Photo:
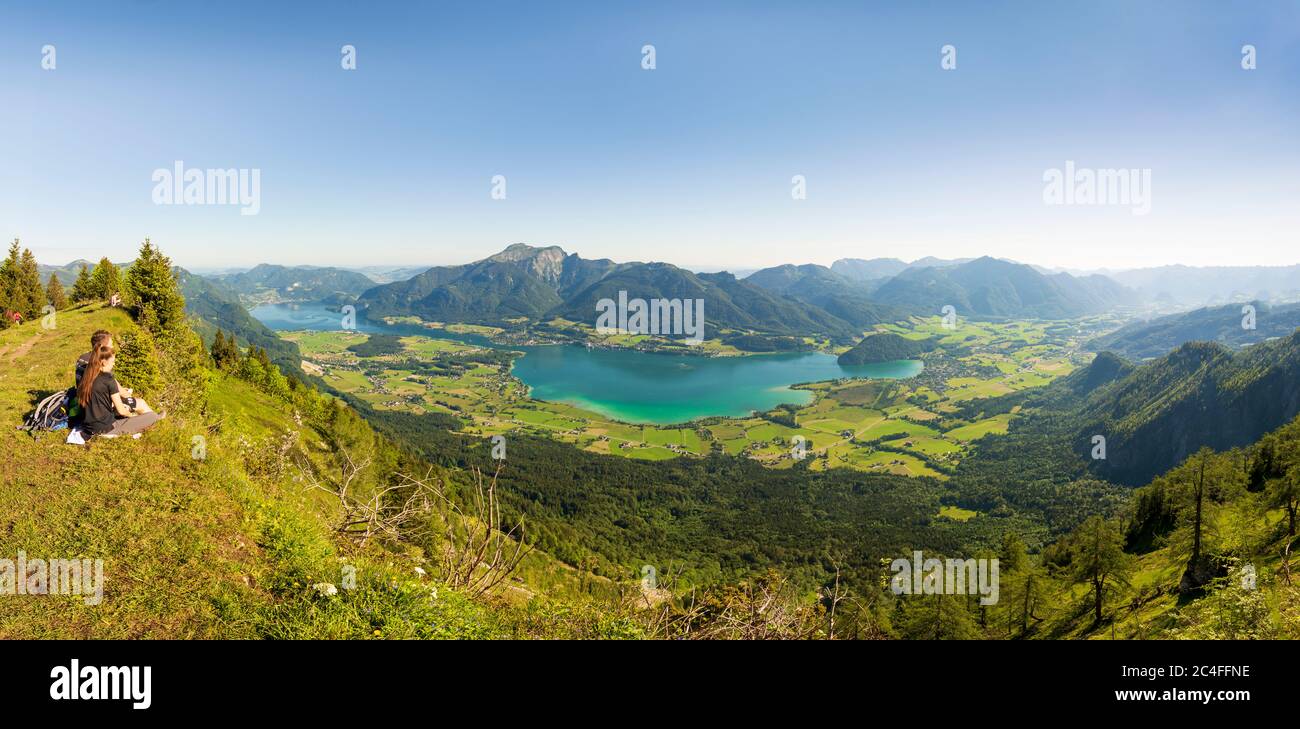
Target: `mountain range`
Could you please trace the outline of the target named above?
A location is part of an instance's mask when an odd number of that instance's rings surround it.
[[[834,272],[851,280],[868,283],[879,282],[897,275],[907,269],[958,265],[969,262],[972,258],[944,259],[928,256],[908,263],[896,258],[881,258],[867,259],[847,258],[836,260],[829,268]]]
[[[1194,267],[1182,265],[1170,265],[1108,273],[1111,278],[1150,299],[1191,306],[1222,303],[1235,300],[1296,300],[1300,295],[1300,265],[1282,266],[1228,266]]]
[[[1089,341],[1086,346],[1093,351],[1113,351],[1135,361],[1163,356],[1185,342],[1198,341],[1217,342],[1229,347],[1238,348],[1260,343],[1270,338],[1289,336],[1300,326],[1300,304],[1269,305],[1265,302],[1255,301],[1248,304],[1233,304],[1206,308],[1130,323],[1113,332]]]
[[[208,277],[225,285],[238,294],[244,302],[257,303],[317,302],[336,304],[352,303],[360,294],[374,286],[376,282],[361,273],[338,268],[305,266],[288,267],[279,265],[261,264],[247,271]]]
[[[623,290],[631,298],[706,299],[706,320],[714,327],[778,334],[819,335],[855,339],[865,328],[914,315],[937,316],[944,305],[953,305],[960,315],[983,317],[1061,318],[1093,313],[1136,301],[1136,294],[1102,276],[1075,277],[1065,273],[1044,274],[1026,265],[990,258],[961,261],[926,259],[908,264],[888,258],[871,261],[842,260],[830,268],[813,264],[780,266],[763,269],[740,280],[728,272],[698,274],[670,264],[584,259],[554,246],[540,248],[518,243],[495,255],[464,265],[434,267],[408,280],[376,286],[361,294],[357,304],[371,316],[414,315],[433,321],[499,323],[522,317],[537,321],[557,317],[578,321],[593,320],[597,300],[616,297]],[[888,276],[882,283],[872,277],[876,272]]]
[[[357,305],[371,317],[414,314],[431,321],[501,323],[520,317],[541,321],[557,317],[578,321],[594,321],[597,301],[603,298],[616,299],[621,290],[630,298],[704,299],[708,326],[780,334],[824,334],[845,339],[856,334],[854,325],[825,311],[725,273],[698,274],[666,263],[616,263],[607,259],[588,260],[554,246],[537,248],[517,243],[498,254],[466,265],[434,267],[407,281],[378,286],[362,294]]]
[[[288,372],[300,373],[301,354],[296,344],[281,337],[249,313],[237,292],[224,284],[192,273],[180,267],[173,267],[173,272],[185,302],[185,311],[193,329],[210,345],[218,330],[234,336],[241,346],[254,345],[267,351],[269,358]]]

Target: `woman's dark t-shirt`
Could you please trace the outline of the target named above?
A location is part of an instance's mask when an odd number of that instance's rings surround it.
[[[94,435],[102,434],[111,430],[117,416],[112,400],[112,395],[120,391],[119,385],[111,373],[99,373],[92,385],[90,395],[83,422],[83,429]]]

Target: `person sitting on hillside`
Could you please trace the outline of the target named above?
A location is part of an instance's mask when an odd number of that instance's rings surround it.
[[[121,296],[117,293],[113,293],[110,297],[108,303],[109,307],[120,307],[122,302]]]
[[[95,353],[100,347],[105,346],[113,348],[114,344],[112,334],[105,330],[98,330],[91,336],[91,345],[90,350],[79,356],[76,362],[74,382],[78,388],[81,383],[83,375]]]
[[[112,373],[115,363],[115,353],[112,347],[102,345],[96,349],[77,389],[78,401],[85,412],[81,429],[88,436],[102,436],[137,435],[157,423],[164,415],[155,414],[143,399],[133,397],[130,388],[121,388]]]

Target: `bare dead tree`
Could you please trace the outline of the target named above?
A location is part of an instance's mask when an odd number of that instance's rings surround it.
[[[378,535],[395,541],[412,537],[408,526],[420,523],[417,519],[427,520],[433,509],[434,490],[430,488],[427,481],[408,478],[400,474],[397,482],[360,494],[359,479],[372,463],[370,457],[358,462],[345,450],[340,450],[343,460],[338,475],[320,476],[306,459],[300,465],[306,489],[323,491],[337,500],[340,512],[335,525],[336,531],[363,546]]]
[[[465,507],[448,496],[442,480],[435,482],[431,490],[444,506],[445,543],[441,552],[440,565],[443,578],[449,586],[471,596],[479,596],[492,590],[510,577],[533,548],[524,542],[524,522],[522,516],[506,531],[500,530],[501,508],[497,488],[501,467],[499,463],[489,482],[485,483],[482,471],[476,467],[472,468],[473,488]]]
[[[827,639],[832,641],[835,637],[835,619],[838,606],[848,595],[848,589],[840,585],[840,569],[838,562],[834,562],[835,574],[833,583],[830,587],[823,590],[823,597],[829,604],[827,612]]]
[[[820,606],[803,599],[785,577],[774,573],[769,574],[696,597],[693,593],[688,607],[672,617],[669,622],[670,637],[697,639],[774,640],[811,638],[817,634],[820,621]]]

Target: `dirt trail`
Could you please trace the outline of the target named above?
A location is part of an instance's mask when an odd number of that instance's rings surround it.
[[[9,362],[12,363],[17,359],[26,355],[32,348],[41,335],[37,334],[22,343],[9,354]],[[0,350],[0,357],[8,352],[9,347],[7,346]]]

